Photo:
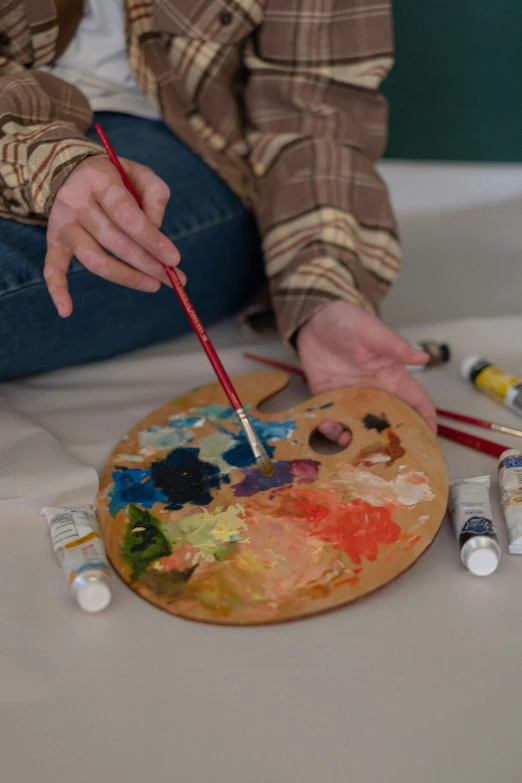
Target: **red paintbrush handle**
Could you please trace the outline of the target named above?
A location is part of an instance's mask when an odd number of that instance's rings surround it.
[[[304,376],[305,374],[301,369],[294,366],[290,365],[274,360],[265,358],[248,352],[243,353],[244,358],[272,367],[286,371],[297,375]]]
[[[438,435],[452,441],[484,453],[488,454],[497,458],[505,451],[507,447],[485,439],[447,427],[443,425],[438,425]]]
[[[466,415],[449,411],[442,409],[437,409],[436,411],[438,415],[451,419],[472,425],[488,429],[492,429],[492,425],[491,422]]]
[[[168,276],[183,308],[220,382],[231,405],[235,411],[242,408],[242,404],[229,377],[220,360],[207,333],[196,312],[184,288],[174,270],[170,267],[164,266]]]
[[[175,271],[170,267],[161,263],[199,340],[233,409],[237,410],[242,408],[242,404],[212,344],[208,335]],[[96,123],[95,128],[102,143],[111,161],[118,171],[127,189],[141,208],[140,200],[133,186],[107,137],[101,125]]]

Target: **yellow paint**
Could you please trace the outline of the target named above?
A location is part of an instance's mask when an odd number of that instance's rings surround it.
[[[503,405],[507,397],[509,389],[513,386],[522,382],[518,378],[506,373],[496,366],[490,365],[480,372],[474,381],[475,386],[488,396]]]
[[[101,538],[97,532],[92,532],[87,535],[79,539],[70,542],[65,544],[64,549],[72,549],[78,546],[80,546],[92,540]]]
[[[72,571],[69,577],[68,583],[69,587],[71,586],[75,579],[77,575],[77,571]],[[110,576],[110,572],[106,569],[102,569],[97,567],[96,571],[104,574],[108,576]]]
[[[236,568],[242,571],[256,571],[258,572],[267,570],[272,567],[272,564],[262,562],[252,550],[243,550],[235,556],[233,563]]]
[[[246,540],[240,536],[242,532],[248,528],[244,519],[244,512],[241,506],[230,506],[216,515],[216,522],[211,534],[213,538],[222,543],[226,543],[234,541]]]

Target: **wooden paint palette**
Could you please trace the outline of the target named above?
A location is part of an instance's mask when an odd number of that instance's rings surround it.
[[[256,372],[234,378],[234,383],[276,465],[273,477],[263,477],[256,468],[243,434],[219,384],[210,384],[170,401],[146,417],[120,442],[108,461],[101,483],[98,508],[101,531],[110,560],[122,579],[143,598],[171,613],[199,621],[236,625],[278,622],[306,616],[346,604],[381,587],[409,568],[431,544],[441,525],[447,503],[448,479],[444,460],[435,437],[419,415],[398,399],[375,389],[348,389],[325,393],[291,409],[277,414],[260,414],[254,406],[282,389],[289,379],[285,372]],[[326,417],[341,422],[352,431],[353,441],[343,452],[319,456],[309,445],[310,434]]]

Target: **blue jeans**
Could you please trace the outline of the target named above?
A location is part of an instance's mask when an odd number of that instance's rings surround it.
[[[72,260],[68,278],[74,309],[69,319],[60,319],[46,290],[43,273],[46,246],[45,229],[0,218],[0,380],[104,358],[174,337],[190,330],[190,326],[173,291],[163,285],[158,293],[149,294],[125,288],[106,281],[87,271],[76,259]],[[121,114],[104,112],[96,114],[96,120],[102,123],[118,155],[148,165],[165,180],[172,192],[161,230],[176,244],[182,256],[181,267],[188,276],[187,291],[203,323],[207,325],[235,312],[262,286],[264,276],[260,243],[254,219],[224,182],[162,123]],[[98,139],[92,128],[88,136]]]

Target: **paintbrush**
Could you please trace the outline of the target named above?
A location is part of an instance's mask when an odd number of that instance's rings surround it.
[[[509,447],[457,430],[442,425],[438,425],[437,435],[480,452],[485,453],[498,458],[505,451],[509,448]]]
[[[297,367],[274,360],[262,357],[248,352],[244,352],[243,357],[252,361],[289,372],[300,376],[305,377],[305,374],[303,370]]]
[[[470,416],[442,409],[436,409],[437,415],[448,418],[475,426],[500,432],[518,437],[522,437],[522,430],[480,419]]]
[[[244,431],[260,472],[265,476],[272,475],[274,467],[261,440],[257,434],[220,359],[183,286],[174,270],[167,265],[162,264],[184,310],[202,346],[231,405],[235,412]],[[111,161],[118,171],[124,184],[141,209],[140,200],[118,158],[101,125],[96,123],[95,129]]]

